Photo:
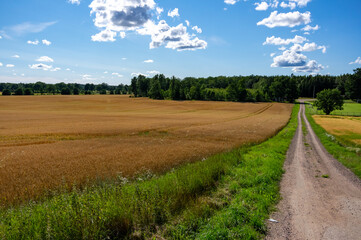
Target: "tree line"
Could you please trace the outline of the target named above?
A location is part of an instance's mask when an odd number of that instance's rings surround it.
[[[188,77],[182,80],[174,77],[168,78],[161,74],[155,76],[150,78],[140,75],[132,79],[130,88],[135,97],[148,97],[154,99],[193,100],[227,101],[250,102],[279,101],[277,102],[294,102],[299,96],[314,98],[320,92],[326,89],[338,89],[344,98],[357,100],[361,99],[361,68],[354,69],[354,74],[346,74],[338,76],[321,75],[297,76],[293,75],[289,76],[259,76],[255,75],[247,76],[237,76],[229,77],[221,76],[217,77],[199,78]]]
[[[224,76],[201,78],[187,77],[182,80],[175,77],[168,78],[161,74],[156,75],[153,77],[148,77],[141,75],[132,78],[130,85],[121,84],[117,86],[112,86],[105,83],[99,84],[81,84],[67,83],[48,84],[41,82],[22,84],[0,83],[0,91],[5,95],[11,95],[54,94],[73,95],[82,94],[132,94],[136,97],[148,97],[153,99],[192,100],[227,101],[250,102],[263,102],[267,101],[288,102],[292,102],[299,97],[316,97],[318,93],[326,89],[338,89],[344,98],[359,100],[361,99],[361,68],[356,68],[353,74],[346,74],[338,76],[321,75],[297,76],[293,75],[287,76],[263,76],[257,75],[228,77]]]
[[[2,95],[19,95],[50,94],[57,95],[55,94],[68,95],[78,95],[83,94],[87,95],[98,94],[131,94],[130,89],[128,85],[121,84],[117,86],[112,86],[105,83],[99,84],[95,84],[89,83],[85,84],[69,83],[67,84],[63,82],[54,84],[49,84],[42,82],[38,82],[34,83],[21,83],[17,84],[11,83],[0,83],[0,92],[2,92]]]

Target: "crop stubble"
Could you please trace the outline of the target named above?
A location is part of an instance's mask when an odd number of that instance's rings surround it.
[[[56,189],[63,185],[76,183],[80,185],[96,179],[107,179],[115,177],[120,173],[124,176],[131,177],[142,169],[149,169],[153,172],[162,173],[178,165],[199,160],[216,153],[228,150],[246,143],[259,142],[273,135],[287,123],[292,109],[291,104],[265,103],[239,103],[182,101],[158,101],[141,98],[136,99],[125,96],[33,96],[29,97],[0,97],[0,204],[15,203],[42,195],[44,191]]]

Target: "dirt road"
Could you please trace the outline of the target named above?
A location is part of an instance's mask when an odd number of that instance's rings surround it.
[[[352,172],[347,169],[331,156],[324,148],[316,136],[305,116],[305,107],[302,103],[298,117],[299,125],[288,154],[284,167],[286,172],[281,183],[281,191],[282,199],[278,206],[279,211],[270,216],[279,223],[269,223],[269,232],[266,239],[335,239],[339,240],[352,239],[361,239],[361,181]],[[303,117],[307,133],[305,137],[302,128],[302,119]]]

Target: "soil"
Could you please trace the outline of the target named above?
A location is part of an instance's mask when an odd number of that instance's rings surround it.
[[[302,103],[298,117],[299,125],[288,153],[284,167],[285,173],[281,182],[281,191],[282,199],[278,205],[278,211],[270,217],[278,222],[269,222],[267,239],[361,239],[361,180],[328,153],[318,139],[305,116],[305,107]],[[301,118],[303,118],[307,132],[306,136],[303,135]]]

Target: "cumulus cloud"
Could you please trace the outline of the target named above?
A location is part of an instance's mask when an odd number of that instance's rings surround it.
[[[302,7],[308,6],[307,5],[308,3],[312,1],[313,0],[290,0],[288,1],[293,2],[297,4],[297,6]]]
[[[202,34],[202,29],[197,26],[193,26],[195,27],[192,27],[192,31],[193,30],[200,34],[201,32]]]
[[[154,63],[154,60],[150,59],[149,60],[145,60],[144,63]]]
[[[300,53],[294,52],[296,51],[287,50],[282,53],[284,54],[274,57],[273,60],[274,61],[271,66],[272,67],[300,67],[305,65],[307,60],[307,57],[304,55]]]
[[[240,0],[224,0],[224,4],[225,3],[229,5],[233,5],[239,1]]]
[[[354,62],[350,62],[349,64],[361,64],[361,57],[358,57]]]
[[[160,74],[160,72],[155,70],[150,70],[152,71],[147,71],[147,74],[150,75],[155,75]]]
[[[13,55],[12,58],[20,58],[20,56],[18,55]]]
[[[308,41],[307,38],[300,36],[296,35],[294,38],[290,39],[283,39],[279,37],[271,36],[273,37],[267,37],[265,43],[264,41],[263,45],[288,45],[292,43],[294,44],[298,44],[302,43],[306,41]]]
[[[316,31],[320,29],[319,25],[317,25],[313,27],[309,25],[307,25],[303,28],[301,29],[306,32],[312,31]]]
[[[53,62],[55,61],[51,58],[47,56],[42,56],[37,59],[35,60],[38,62]]]
[[[180,15],[179,14],[179,10],[180,9],[176,8],[173,10],[168,12],[168,16],[174,18],[175,17],[179,17]]]
[[[307,24],[311,22],[311,13],[309,12],[301,13],[297,11],[293,12],[285,13],[279,13],[275,11],[270,14],[270,16],[257,23],[258,26],[262,25],[266,26],[270,28],[279,27],[293,27],[298,26],[303,24]]]
[[[2,39],[2,36],[0,36],[0,39]]]
[[[117,40],[113,37],[116,37],[117,33],[108,29],[106,29],[96,34],[91,37],[92,41],[102,42],[106,42],[110,41],[113,42]],[[121,33],[123,33],[122,31]]]
[[[43,44],[48,46],[52,44],[51,42],[45,39],[43,39],[42,42]]]
[[[281,2],[280,6],[283,8],[290,8],[292,10],[296,8],[296,3],[294,2],[289,2],[287,5],[285,2]]]
[[[27,40],[27,44],[36,45],[40,44],[39,43],[39,41],[38,40],[32,41],[29,40],[28,42]]]
[[[16,66],[12,64],[11,64],[7,64],[6,67],[8,68],[12,68]]]
[[[30,70],[31,69],[42,70],[47,71],[52,69],[53,67],[50,65],[45,64],[41,63],[37,64],[29,65]]]
[[[299,44],[294,44],[290,49],[291,51],[300,52],[309,52],[318,50],[322,50],[323,53],[326,53],[327,49],[326,46],[319,46],[315,43],[314,42],[312,43],[305,43],[303,46]]]
[[[138,33],[144,35],[150,35],[152,39],[150,46],[151,49],[159,47],[163,45],[167,48],[169,48],[180,51],[187,50],[205,49],[207,46],[207,42],[196,37],[192,36],[187,32],[187,29],[182,23],[175,27],[171,27],[162,19],[157,25],[152,22],[148,23],[145,28],[138,30]]]
[[[93,0],[89,6],[91,9],[91,14],[95,14],[94,25],[102,30],[101,32],[93,36],[92,35],[92,40],[101,41],[115,41],[115,37],[114,33],[121,32],[120,36],[125,38],[125,32],[130,31],[134,31],[139,34],[144,35],[149,35],[152,40],[150,44],[150,49],[162,46],[180,51],[185,50],[203,49],[207,47],[207,43],[203,40],[198,39],[194,34],[190,35],[187,31],[187,28],[181,24],[175,27],[171,27],[164,20],[160,20],[157,24],[153,21],[152,16],[156,15],[158,19],[163,10],[162,8],[156,7],[156,3],[152,0]],[[169,12],[172,17],[179,15],[177,8]]]
[[[292,70],[292,71],[297,72],[302,72],[315,73],[320,71],[324,69],[324,67],[320,64],[316,63],[318,62],[314,60],[310,60],[308,63],[303,66],[298,67],[294,67]]]
[[[268,9],[269,5],[267,2],[262,2],[260,3],[255,3],[256,7],[255,10],[260,11],[266,11]]]
[[[4,66],[3,65],[0,61],[0,67]]]
[[[79,5],[80,4],[80,0],[68,0],[69,3]]]

